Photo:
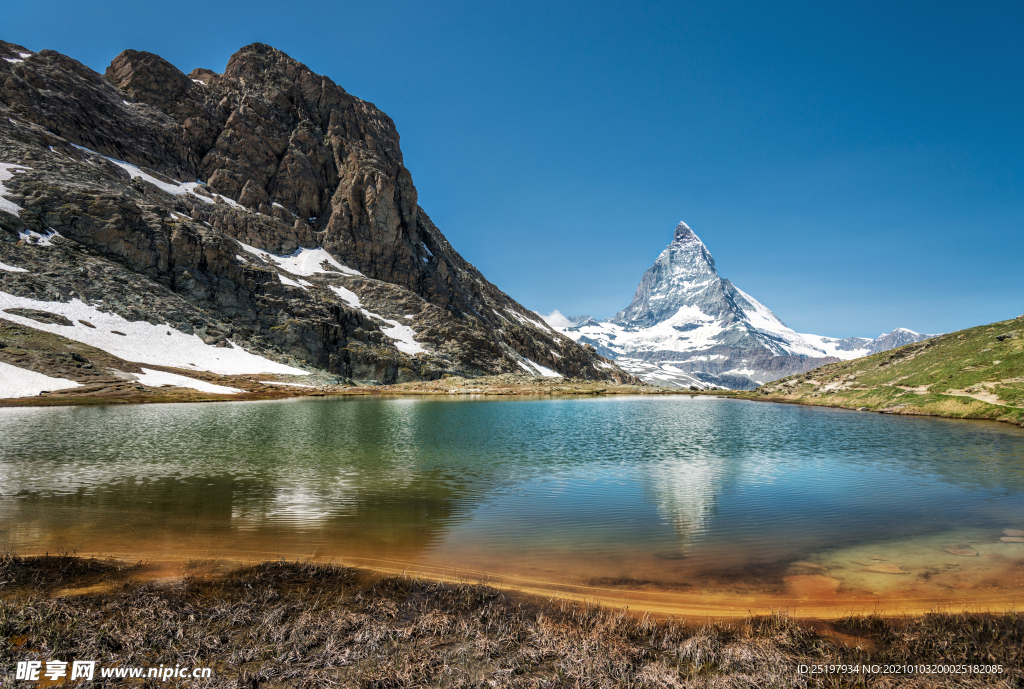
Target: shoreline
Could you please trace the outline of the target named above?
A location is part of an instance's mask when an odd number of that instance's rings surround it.
[[[290,553],[211,556],[207,553],[168,559],[166,555],[144,552],[129,553],[76,551],[72,554],[33,553],[17,556],[9,553],[5,556],[29,560],[63,559],[69,562],[99,563],[119,572],[129,572],[136,583],[174,582],[191,577],[209,577],[277,562],[293,562],[316,567],[351,569],[367,576],[411,578],[434,585],[461,584],[486,587],[509,596],[629,610],[631,615],[658,619],[737,620],[756,615],[770,615],[780,611],[798,620],[832,621],[853,615],[895,619],[933,614],[1013,614],[1024,597],[1020,589],[1007,587],[995,593],[978,590],[945,596],[927,595],[900,587],[881,591],[845,587],[809,566],[803,575],[785,575],[775,581],[750,580],[746,583],[727,586],[679,584],[671,585],[632,580],[613,582],[550,580],[512,571],[492,572],[459,565],[346,555],[319,556]],[[5,594],[0,584],[0,599]]]
[[[859,681],[884,687],[897,673],[882,671],[884,666],[1000,665],[1001,673],[913,671],[915,686],[1010,686],[1024,679],[1024,620],[1015,614],[946,613],[893,617],[853,615],[831,620],[798,619],[783,612],[702,622],[676,618],[657,619],[618,607],[514,593],[464,581],[440,582],[334,565],[276,561],[212,572],[196,571],[182,577],[145,581],[143,567],[63,555],[29,558],[7,555],[0,559],[0,650],[8,674],[19,660],[94,659],[102,666],[186,665],[214,669],[209,686],[368,686],[597,686],[809,686],[816,679],[797,670],[802,665],[859,665]],[[849,682],[858,676],[829,677]]]
[[[0,399],[0,407],[41,407],[204,402],[259,401],[309,397],[399,396],[422,397],[488,396],[493,397],[631,395],[688,395],[713,394],[720,397],[723,391],[697,391],[648,385],[619,384],[615,382],[557,378],[538,379],[516,373],[478,378],[444,378],[434,381],[422,381],[384,385],[349,386],[332,384],[312,385],[298,382],[297,377],[281,380],[285,376],[251,375],[226,376],[158,366],[146,366],[152,369],[180,375],[188,375],[196,380],[243,390],[236,394],[217,394],[179,387],[153,387],[127,381],[47,392],[37,396]]]
[[[655,396],[708,396],[718,398],[910,417],[924,417],[968,421],[985,421],[1024,427],[1024,420],[983,416],[965,416],[910,407],[875,409],[830,401],[823,402],[759,395],[754,391],[720,390],[694,390],[647,385],[616,384],[603,381],[532,379],[514,373],[477,379],[454,378],[387,385],[359,386],[328,385],[303,387],[290,383],[269,384],[255,378],[270,378],[274,376],[220,376],[151,365],[155,369],[188,374],[197,379],[218,384],[243,388],[244,392],[236,394],[213,394],[186,388],[153,388],[128,383],[118,386],[106,386],[103,391],[69,389],[32,397],[0,398],[0,408],[30,408],[86,406],[271,401],[317,397],[540,397],[575,397],[632,395]],[[496,378],[513,379],[495,383]]]
[[[311,386],[283,382],[272,384],[255,378],[267,379],[274,376],[221,376],[152,365],[153,369],[190,374],[195,379],[244,389],[240,394],[213,394],[186,388],[154,388],[127,383],[117,386],[107,386],[101,391],[67,389],[32,397],[0,398],[0,408],[26,408],[121,405],[270,401],[317,397],[566,397],[634,395],[655,396],[708,396],[718,398],[900,416],[995,422],[1024,428],[1024,420],[984,416],[964,416],[909,407],[874,409],[831,401],[819,402],[758,394],[754,391],[720,390],[694,390],[647,385],[616,384],[603,381],[534,379],[516,374],[507,374],[476,379],[453,378],[386,385],[360,386],[327,385]]]
[[[912,407],[873,409],[861,406],[846,405],[833,402],[827,402],[817,403],[803,399],[791,399],[775,397],[759,396],[755,395],[755,391],[733,391],[734,394],[720,395],[722,397],[733,399],[763,403],[772,403],[816,408],[835,409],[854,412],[861,412],[895,416],[935,418],[962,421],[999,423],[1024,428],[1024,419],[1018,420],[1002,417],[976,416],[971,415],[963,416],[948,412],[944,413]]]

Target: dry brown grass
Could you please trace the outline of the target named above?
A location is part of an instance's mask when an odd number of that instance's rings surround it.
[[[863,616],[831,623],[803,624],[783,614],[750,618],[738,624],[688,624],[684,621],[638,618],[621,611],[563,601],[515,601],[487,586],[428,582],[323,565],[272,562],[210,578],[187,578],[166,586],[131,581],[132,572],[91,560],[5,557],[0,565],[0,593],[0,684],[10,684],[17,659],[97,659],[102,665],[151,666],[176,664],[214,667],[213,679],[181,681],[195,687],[611,687],[1022,686],[1024,622],[1016,616],[934,615],[899,621]],[[828,676],[817,680],[797,673],[797,664],[951,662],[1002,662],[1007,671],[997,676]],[[52,593],[72,579],[81,586],[91,580],[115,583],[108,592],[57,598]]]

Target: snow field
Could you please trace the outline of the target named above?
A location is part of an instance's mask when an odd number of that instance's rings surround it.
[[[283,382],[273,381],[258,381],[259,383],[271,385],[275,385],[306,388],[315,389],[317,386],[303,384]]]
[[[543,377],[563,377],[558,373],[549,368],[539,364],[525,357],[524,356],[522,361],[517,361],[520,367],[521,367],[532,375],[536,376],[538,374]]]
[[[79,387],[81,384],[65,379],[52,377],[5,363],[0,361],[0,398],[14,398],[35,396],[44,391],[51,391]]]
[[[158,387],[165,385],[188,388],[203,392],[222,394],[236,394],[244,391],[239,389],[215,384],[172,373],[142,368],[142,374],[133,374],[140,383],[153,387]]]
[[[290,286],[300,288],[306,290],[309,286],[313,285],[307,281],[303,280],[295,281],[290,279],[283,275],[278,274],[279,279],[281,283]]]
[[[839,339],[809,334],[799,334],[799,337],[816,349],[820,349],[827,356],[835,357],[844,360],[848,360],[862,357],[870,354],[870,350],[866,348],[851,350],[838,350]]]
[[[9,313],[0,313],[0,317],[30,328],[55,334],[92,346],[129,361],[230,375],[253,373],[308,375],[306,371],[278,363],[250,353],[232,343],[230,348],[207,345],[196,335],[187,335],[167,325],[153,325],[146,321],[128,321],[115,313],[106,313],[93,306],[76,299],[69,302],[51,302],[22,297],[0,292],[0,312],[16,308],[36,309],[64,316],[73,322],[72,326],[44,323]],[[80,321],[87,321],[96,327],[87,327]]]

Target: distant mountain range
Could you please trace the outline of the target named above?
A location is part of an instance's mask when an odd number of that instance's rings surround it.
[[[900,327],[873,339],[855,337],[837,338],[797,333],[782,322],[769,308],[718,275],[712,255],[691,228],[680,221],[669,244],[643,276],[630,305],[610,319],[599,321],[588,316],[567,317],[556,311],[542,318],[550,325],[579,343],[592,345],[597,353],[614,360],[621,368],[649,382],[669,386],[751,390],[767,382],[833,362],[857,358],[933,337]]]

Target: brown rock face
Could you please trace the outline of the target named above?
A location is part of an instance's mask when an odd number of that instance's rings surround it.
[[[27,273],[0,273],[0,290],[41,299],[69,299],[79,294],[105,295],[105,304],[123,314],[159,320],[207,336],[234,341],[264,355],[328,371],[342,379],[385,382],[522,371],[525,358],[568,376],[638,382],[608,361],[555,332],[489,282],[452,248],[422,209],[409,171],[405,168],[394,123],[386,114],[276,49],[255,43],[234,54],[222,75],[202,68],[186,75],[159,56],[130,49],[118,55],[102,77],[70,58],[46,49],[16,62],[0,60],[0,162],[23,164],[31,169],[6,182],[10,199],[24,209],[16,216],[0,211],[0,258],[33,259],[18,232],[57,230],[63,238],[49,255],[51,280]],[[278,256],[320,247],[353,271],[292,274],[278,261],[260,259],[240,249],[239,241]],[[398,349],[383,318],[412,328],[423,353]],[[88,277],[116,275],[132,289],[119,290]],[[0,42],[0,57],[28,52],[19,46]],[[359,306],[341,297],[340,288],[359,296]],[[186,190],[181,182],[205,181]]]
[[[134,100],[151,104],[163,111],[174,110],[179,102],[186,96],[192,84],[188,78],[164,59],[154,54],[132,50],[126,50],[119,55],[106,70],[106,79],[119,88]]]

